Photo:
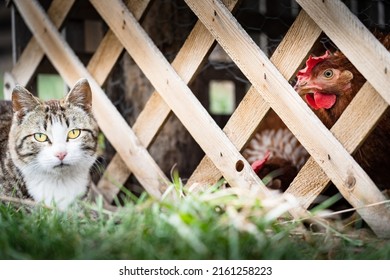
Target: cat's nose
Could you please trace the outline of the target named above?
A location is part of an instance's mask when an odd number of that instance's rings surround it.
[[[58,159],[62,161],[66,156],[67,154],[67,152],[57,152],[59,153],[55,153],[57,154],[55,155]]]

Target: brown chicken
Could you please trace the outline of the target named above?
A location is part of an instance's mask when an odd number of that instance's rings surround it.
[[[297,82],[295,86],[296,91],[302,96],[327,128],[331,128],[354,97],[365,82],[366,80],[352,64],[342,52],[338,51],[332,54],[328,50],[324,55],[317,57],[310,57],[306,62],[306,67],[298,72],[297,77]],[[388,108],[373,131],[359,149],[354,156],[357,161],[377,185],[380,189],[390,189],[390,111]],[[385,36],[377,33],[377,37],[388,50],[390,49],[390,35]]]

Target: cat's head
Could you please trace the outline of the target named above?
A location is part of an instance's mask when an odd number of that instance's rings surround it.
[[[77,172],[84,172],[92,166],[96,159],[98,126],[92,114],[92,96],[90,87],[86,79],[80,79],[64,99],[59,100],[41,101],[24,88],[20,86],[16,86],[12,93],[13,119],[9,137],[9,146],[13,162],[24,173],[34,171],[38,174],[49,174],[55,176],[71,175]]]

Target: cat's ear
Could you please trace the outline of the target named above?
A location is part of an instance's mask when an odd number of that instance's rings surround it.
[[[88,79],[80,79],[70,91],[66,97],[65,101],[66,103],[81,107],[82,108],[87,112],[90,112],[92,108],[92,95],[90,86],[87,80]]]
[[[27,90],[23,87],[19,85],[16,85],[12,93],[12,99],[13,111],[18,114],[17,115],[19,119],[23,118],[23,116],[27,113],[31,111],[39,105],[42,104],[39,99],[35,97]]]

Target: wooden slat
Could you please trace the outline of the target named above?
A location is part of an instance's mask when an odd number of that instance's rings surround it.
[[[99,84],[102,86],[108,76],[123,50],[123,46],[112,31],[109,29],[88,64],[87,69]],[[97,186],[98,189],[101,193],[108,201],[112,201],[118,193],[120,188],[125,182],[131,173],[125,162],[121,158],[117,152],[107,167]],[[150,0],[143,0],[133,1],[127,0],[127,6],[137,20],[140,20],[150,3]],[[142,139],[138,139],[142,143]],[[139,137],[136,132],[135,130],[136,135]]]
[[[375,90],[368,82],[366,82],[331,130],[335,136],[344,146],[349,153],[353,153],[359,147],[385,111],[389,105],[386,102]],[[285,193],[288,194],[294,194],[298,199],[303,208],[307,209],[310,205],[328,184],[330,181],[319,165],[311,157],[299,173]],[[292,211],[297,217],[302,213],[301,209],[296,209]]]
[[[142,185],[152,196],[161,197],[167,186],[168,180],[146,150],[140,143],[131,129],[110,101],[97,83],[78,59],[69,46],[63,39],[47,17],[43,10],[36,1],[30,1],[16,0],[14,2],[40,45],[57,70],[65,80],[68,85],[72,85],[81,77],[87,78],[90,84],[93,94],[93,110],[100,127],[117,152],[119,152],[126,161],[127,166],[132,170],[139,181]]]
[[[202,64],[202,62],[212,47],[215,40],[201,22],[196,23],[196,24],[172,63],[172,66],[185,83],[189,83],[193,78]],[[164,101],[158,92],[154,91],[134,124],[133,129],[142,144],[147,148],[151,144],[171,112],[170,108]],[[98,189],[102,191],[108,201],[112,201],[117,194],[119,190],[118,186],[124,185],[131,173],[123,162],[120,156],[116,154],[107,167],[102,178],[98,184]],[[223,2],[231,11],[236,5],[238,0],[229,0]]]
[[[390,236],[390,210],[383,205],[370,208],[360,208],[365,205],[385,201],[384,197],[364,171],[335,138],[324,126],[273,65],[237,22],[228,10],[218,0],[205,0],[201,2],[193,0],[185,1],[214,36],[227,53],[252,83],[252,84],[285,123],[343,194],[346,199],[355,207],[359,208],[358,212],[377,234],[382,237]]]
[[[11,72],[12,78],[15,80],[11,83],[14,84],[18,83],[23,86],[27,86],[26,85],[34,74],[36,69],[44,56],[44,52],[43,51],[34,37],[32,37],[17,62],[14,66]],[[76,0],[62,1],[64,0],[53,0],[48,10],[48,16],[52,21],[55,27],[58,28],[61,26],[68,13]],[[12,94],[13,86],[7,87],[4,88],[4,95],[6,99],[10,99]]]
[[[296,0],[302,7],[316,22],[320,27],[349,59],[359,71],[381,95],[390,105],[390,53],[343,3],[339,0]]]
[[[308,54],[313,45],[321,34],[321,30],[311,19],[305,12],[301,12],[281,42],[271,58],[271,60],[287,80],[291,79],[297,70],[303,60]],[[234,145],[240,150],[244,147],[263,118],[270,108],[254,87],[252,86],[242,101],[229,120],[224,129],[225,132]],[[221,174],[212,162],[205,156],[188,181],[186,186],[200,186],[211,185],[221,178]]]
[[[256,175],[249,164],[231,143],[226,136],[192,93],[186,84],[181,79],[135,19],[127,10],[120,1],[104,1],[92,0],[91,2],[125,47],[128,52],[156,89],[197,142],[213,161],[215,165],[219,168],[226,179],[232,186],[247,188],[256,187],[262,191],[262,195],[266,196],[269,192],[264,185]],[[112,18],[112,14],[118,15]],[[131,44],[135,41],[138,44]]]

